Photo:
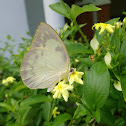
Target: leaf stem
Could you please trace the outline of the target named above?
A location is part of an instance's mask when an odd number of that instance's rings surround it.
[[[77,23],[76,19],[74,22],[78,29],[78,30],[86,43],[89,47],[90,47],[90,46],[89,42],[87,38],[82,31]]]

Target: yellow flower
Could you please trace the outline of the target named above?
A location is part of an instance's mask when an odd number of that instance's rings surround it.
[[[65,84],[65,81],[60,81],[62,82],[59,82],[57,86],[56,85],[52,91],[52,93],[54,93],[53,97],[54,99],[59,98],[60,99],[62,95],[64,99],[66,102],[68,101],[69,93],[68,91],[73,90],[73,86],[71,85]]]
[[[16,79],[15,78],[11,76],[5,79],[10,83],[14,83],[12,82]]]
[[[5,80],[4,78],[2,81],[2,84],[6,84],[7,82],[6,78]]]
[[[7,86],[9,82],[10,83],[14,83],[12,82],[16,79],[14,77],[10,76],[11,77],[7,77],[7,78],[2,80],[2,84],[3,84]]]
[[[53,118],[56,118],[56,115],[61,113],[57,111],[58,107],[55,107],[53,110],[52,115],[53,113]]]
[[[73,84],[74,81],[80,84],[83,84],[83,82],[81,78],[84,73],[83,72],[79,72],[75,70],[77,69],[73,68],[74,71],[72,72],[69,78],[69,81],[70,85]]]
[[[100,27],[101,29],[99,33],[100,34],[102,34],[106,29],[109,33],[113,33],[115,31],[113,29],[116,27],[109,24],[101,23],[97,23],[95,24],[94,24],[92,28],[96,27],[95,28],[97,31]]]

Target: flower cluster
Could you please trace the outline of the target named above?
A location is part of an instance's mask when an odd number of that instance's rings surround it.
[[[72,91],[73,89],[73,82],[76,82],[80,84],[83,84],[83,82],[81,78],[84,73],[82,72],[75,71],[77,70],[75,69],[74,68],[72,73],[70,73],[70,76],[68,80],[69,82],[69,83],[68,85],[66,80],[64,80],[60,82],[53,88],[52,93],[54,94],[53,97],[54,99],[58,98],[59,100],[62,96],[66,102],[68,101],[69,93],[68,91]]]
[[[96,30],[100,30],[99,33],[99,35],[102,35],[105,30],[109,33],[112,33],[116,30],[120,30],[118,29],[122,27],[126,28],[126,17],[125,19],[124,17],[123,22],[114,22],[114,26],[110,24],[100,23],[98,23],[94,24],[92,28],[95,28]],[[105,63],[109,69],[113,69],[113,65],[114,66],[112,61],[113,61],[112,53],[110,48],[109,47],[109,43],[106,42],[104,45],[106,44],[106,45],[108,44],[107,50],[106,51],[108,52],[105,53],[104,60]],[[90,41],[90,45],[94,52],[94,55],[91,56],[95,56],[95,55],[102,47],[102,45],[100,49],[99,50],[100,44],[97,39],[95,35],[94,38]],[[113,85],[115,88],[116,89],[119,91],[122,91],[121,82],[120,83],[120,78],[116,76],[117,80],[114,81]],[[108,41],[107,39],[106,41]]]
[[[9,83],[14,83],[12,82],[16,79],[14,77],[10,76],[11,77],[7,77],[7,78],[2,80],[2,84],[6,86],[8,86]]]

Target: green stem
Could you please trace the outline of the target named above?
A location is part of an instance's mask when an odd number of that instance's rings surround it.
[[[87,38],[82,31],[76,21],[74,21],[75,25],[77,26],[78,30],[86,43],[89,47],[90,47],[90,46],[89,42]]]
[[[73,23],[74,22],[75,25],[77,26],[78,30],[82,36],[87,45],[90,47],[90,46],[89,42],[87,38],[82,31],[76,21],[76,18],[75,21],[73,18],[72,20],[72,16],[70,19]],[[67,9],[64,2],[63,1],[63,0],[61,0],[61,2],[64,6],[67,12],[69,13],[68,7]]]

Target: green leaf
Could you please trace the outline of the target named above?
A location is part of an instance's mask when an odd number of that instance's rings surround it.
[[[119,52],[120,50],[120,40],[118,36],[117,37],[118,32],[117,34],[117,29],[116,29],[112,37],[111,42],[110,42],[112,47],[115,46],[116,48],[116,52]]]
[[[123,14],[126,15],[126,11],[124,11]]]
[[[71,55],[79,53],[84,53],[91,54],[93,52],[89,50],[89,49],[84,46],[82,45],[84,44],[68,44],[66,45],[65,45],[67,49],[69,55]]]
[[[122,75],[120,78],[122,90],[124,99],[126,102],[126,75]]]
[[[8,122],[7,121],[6,126],[23,126],[20,124],[15,122],[13,123]]]
[[[124,41],[123,42],[121,46],[120,53],[125,56],[123,57],[126,58],[126,40]]]
[[[0,91],[0,98],[3,97],[4,94],[6,89],[6,86],[1,86]]]
[[[91,69],[87,74],[84,86],[84,94],[87,104],[91,107],[94,112],[98,109],[102,107],[104,104],[109,94],[110,79],[110,75],[109,74],[108,69],[105,63],[101,61],[102,62],[98,62],[94,64],[91,68]]]
[[[70,13],[70,7],[66,3],[63,2],[63,3],[60,2],[58,2],[54,4],[49,5],[50,8],[56,12],[62,15],[65,17],[69,18],[69,19],[71,19],[69,12]],[[64,4],[63,3],[64,3]]]
[[[83,13],[85,12],[89,12],[101,10],[101,9],[92,4],[88,4],[90,5],[85,5],[82,7],[80,7],[76,5],[72,5],[71,10],[70,16],[71,16],[73,20],[76,20],[77,16],[78,16]]]
[[[73,35],[75,35],[78,30],[77,26],[75,24],[74,27],[73,27],[69,30],[67,30],[63,36],[62,41],[65,41],[69,35],[70,37],[71,33]],[[87,23],[79,25],[80,28],[84,27],[86,24]]]
[[[105,22],[105,23],[109,24],[114,25],[114,23],[119,21],[120,18],[115,18],[111,19],[109,21]]]
[[[18,72],[19,73],[20,72],[20,68],[17,68],[12,66],[12,67],[8,69],[13,72]]]
[[[120,118],[116,120],[114,124],[114,126],[125,126],[125,120],[122,118]]]
[[[85,116],[87,114],[86,110],[84,106],[80,104],[75,111],[74,114],[73,118],[77,118],[76,119],[82,116]]]
[[[0,107],[2,107],[6,109],[8,111],[12,111],[13,109],[14,108],[10,105],[6,103],[2,102],[0,102]]]
[[[52,126],[50,122],[44,122],[43,126]]]
[[[11,88],[9,92],[10,97],[13,93],[14,93],[23,89],[27,87],[24,85],[20,85],[16,82],[15,81],[15,85],[11,86]]]
[[[20,107],[20,110],[19,108],[18,113],[17,120],[16,120],[19,124],[24,125],[24,122],[26,117],[28,113],[32,107],[28,106],[22,106],[24,107]]]
[[[101,118],[100,123],[105,125],[106,126],[113,126],[114,121],[115,121],[113,116],[110,110],[110,109],[105,106],[103,106],[100,111],[101,115]]]
[[[94,116],[97,122],[99,123],[100,121],[100,112],[101,111],[97,110],[94,112]]]
[[[42,107],[43,108],[42,113],[43,111],[43,116],[46,121],[49,122],[52,116],[52,112],[54,107],[51,102],[45,102]]]
[[[41,120],[42,120],[42,116],[43,116],[41,111],[39,110],[41,112],[37,113],[36,120],[36,126],[40,126]]]
[[[66,122],[66,121],[71,119],[71,116],[69,114],[65,113],[66,114],[62,114],[58,115],[54,121],[52,126],[59,126],[61,124]]]
[[[95,63],[94,61],[92,62],[93,61],[89,58],[78,58],[80,62],[81,62],[87,66],[90,67]]]
[[[69,18],[70,20],[74,22],[76,20],[77,16],[78,16],[83,13],[86,12],[96,11],[101,10],[101,9],[92,4],[88,5],[84,5],[83,7],[80,7],[76,5],[72,5],[71,9],[67,4],[63,2],[63,0],[60,1],[62,2],[58,2],[54,4],[49,5],[50,8],[60,14],[64,16],[65,17]]]
[[[29,97],[22,102],[21,105],[21,106],[25,106],[28,105],[26,106],[30,105],[37,104],[35,103],[47,102],[52,100],[52,98],[44,95],[39,94],[37,95],[36,95]]]
[[[86,118],[86,123],[89,123],[90,119],[91,121],[92,116],[91,115],[87,115]]]

